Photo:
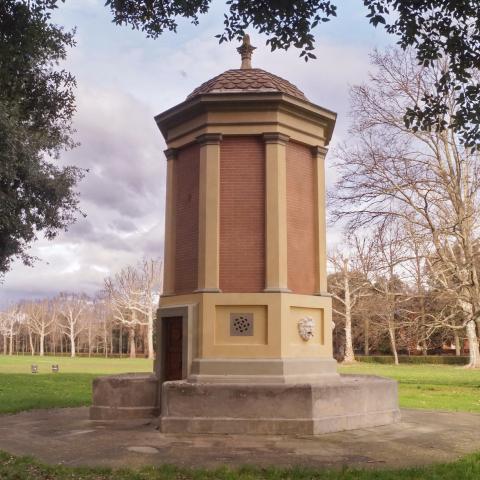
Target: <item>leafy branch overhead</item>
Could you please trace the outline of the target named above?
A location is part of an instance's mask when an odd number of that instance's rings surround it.
[[[480,85],[472,77],[472,72],[479,68],[480,54],[480,2],[476,0],[418,0],[414,2],[399,0],[363,0],[368,21],[374,26],[383,26],[388,33],[395,36],[399,45],[404,49],[410,47],[414,49],[419,63],[427,67],[440,58],[445,60],[445,70],[438,81],[434,92],[419,99],[416,105],[406,110],[404,120],[407,126],[426,131],[453,128],[460,132],[462,141],[469,147],[480,147]],[[337,16],[337,0],[227,0],[226,4],[227,10],[224,14],[224,30],[216,36],[222,42],[237,39],[249,28],[266,35],[268,44],[272,50],[298,48],[301,56],[306,60],[316,58],[313,52],[315,43],[314,30],[317,26]],[[144,31],[149,37],[156,38],[165,31],[177,31],[179,19],[186,18],[198,25],[200,16],[209,12],[211,0],[107,0],[106,5],[113,13],[115,23]],[[445,99],[453,90],[458,107],[454,116],[448,115]]]

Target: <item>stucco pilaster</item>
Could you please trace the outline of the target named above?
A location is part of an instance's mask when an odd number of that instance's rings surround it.
[[[288,292],[287,240],[287,234],[286,173],[286,145],[289,140],[288,136],[276,133],[264,133],[266,170],[266,281],[265,292]]]
[[[198,277],[198,292],[219,292],[219,220],[220,166],[220,143],[223,135],[216,133],[210,133],[196,137],[200,147],[199,197],[199,254]]]
[[[175,228],[174,175],[174,168],[177,151],[174,149],[168,149],[164,152],[167,159],[166,199],[165,222],[164,253],[164,274],[163,295],[171,295],[175,294]]]
[[[326,237],[326,205],[325,182],[325,159],[328,149],[321,146],[316,146],[312,151],[315,163],[316,221],[316,255],[317,259],[316,278],[316,295],[327,295],[327,260]]]

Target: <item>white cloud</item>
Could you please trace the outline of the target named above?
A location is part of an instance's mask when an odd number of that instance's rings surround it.
[[[82,143],[78,148],[65,154],[61,161],[90,169],[79,186],[82,210],[87,214],[87,218],[81,218],[66,232],[61,234],[53,241],[40,240],[30,252],[42,259],[31,269],[17,262],[11,272],[7,274],[0,296],[0,302],[4,303],[10,298],[51,295],[63,290],[79,290],[92,294],[103,285],[103,277],[126,264],[135,262],[145,254],[158,257],[162,255],[164,217],[163,212],[165,189],[165,161],[162,154],[164,144],[153,120],[153,113],[149,107],[125,92],[80,86],[77,96],[78,112],[75,122],[78,140]],[[149,235],[155,235],[159,238],[154,241]]]

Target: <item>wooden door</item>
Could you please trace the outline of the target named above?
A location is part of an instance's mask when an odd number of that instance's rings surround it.
[[[183,343],[183,319],[180,315],[179,317],[168,317],[163,319],[164,332],[164,381],[179,380],[183,379],[182,365]]]

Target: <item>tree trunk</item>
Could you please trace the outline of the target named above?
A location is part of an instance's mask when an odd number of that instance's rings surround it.
[[[31,355],[33,356],[35,352],[34,344],[33,339],[32,332],[29,330],[28,332],[29,340]]]
[[[154,321],[154,317],[153,312],[150,312],[149,314],[147,330],[148,352],[148,359],[153,360],[154,358],[154,348],[153,341]]]
[[[367,317],[364,321],[364,355],[369,355],[369,320]]]
[[[104,329],[104,355],[106,359],[108,356],[108,331],[106,327]]]
[[[428,347],[425,328],[426,322],[425,300],[425,297],[423,293],[423,289],[420,284],[417,284],[417,291],[418,291],[422,290],[421,303],[421,330],[424,337],[423,339],[422,346],[422,350],[423,356],[427,356],[428,354]]]
[[[351,363],[355,362],[354,349],[353,350],[352,332],[351,311],[346,311],[345,320],[345,354],[344,358],[343,363]]]
[[[474,321],[470,320],[466,326],[466,331],[469,347],[469,358],[470,356],[469,364],[466,366],[469,368],[480,368],[480,354],[479,343],[476,331],[476,326]]]
[[[392,321],[388,321],[388,331],[390,339],[392,353],[394,357],[394,361],[395,365],[399,365],[398,353],[397,352],[396,345],[395,332],[395,328]]]
[[[90,359],[92,352],[92,334],[91,321],[89,321],[88,328],[88,356]]]
[[[351,363],[355,362],[354,351],[353,347],[352,334],[351,302],[350,287],[349,280],[346,267],[345,269],[344,278],[344,291],[345,313],[345,352],[343,362],[346,363]]]
[[[129,331],[129,342],[130,358],[136,358],[136,352],[135,333],[135,329],[133,328],[132,327]]]
[[[123,336],[122,325],[120,325],[119,334],[119,352],[120,358],[122,358],[123,352]]]
[[[454,336],[455,352],[456,356],[460,356],[461,354],[461,350],[460,339],[458,333],[459,332],[455,329],[453,332]]]
[[[13,355],[13,329],[10,329],[9,340],[9,354],[10,356]]]
[[[42,330],[40,334],[40,338],[39,353],[40,356],[44,356],[44,352],[45,336],[45,332]]]
[[[70,335],[71,353],[70,357],[74,357],[76,356],[76,352],[75,337],[73,330],[70,331]]]

